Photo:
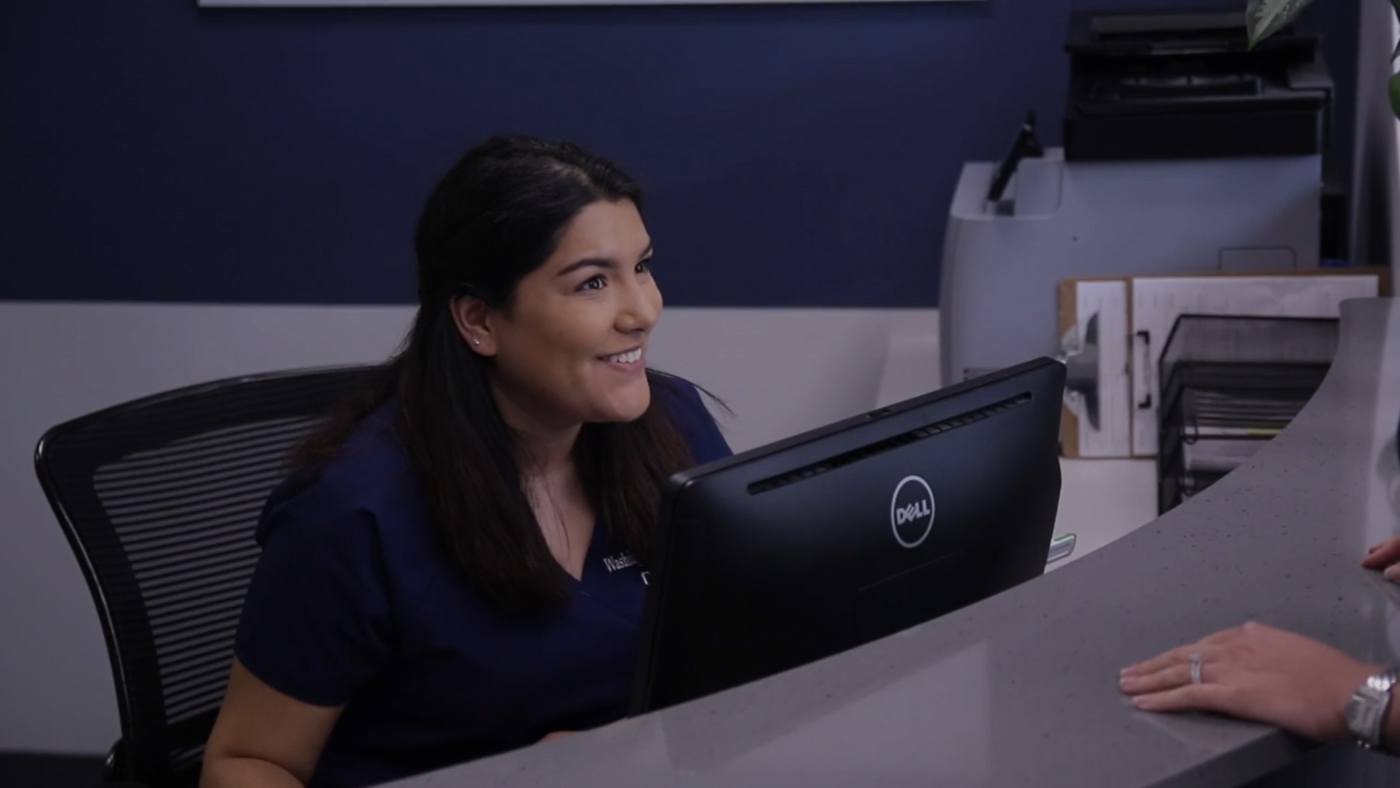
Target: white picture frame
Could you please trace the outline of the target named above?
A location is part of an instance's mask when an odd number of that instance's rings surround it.
[[[901,3],[954,2],[958,3],[981,2],[986,0],[196,0],[199,7],[290,8],[336,7],[340,8],[401,7],[435,8],[464,6],[487,7],[530,6],[541,7],[691,5],[797,4],[823,4],[856,2],[871,3]]]

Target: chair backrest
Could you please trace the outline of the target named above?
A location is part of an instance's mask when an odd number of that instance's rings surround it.
[[[195,784],[205,743],[223,696],[244,595],[260,551],[253,534],[269,492],[287,475],[290,449],[321,422],[336,402],[370,386],[379,366],[289,371],[217,381],[128,402],[51,428],[40,440],[35,457],[37,474],[90,587],[104,631],[115,682],[122,732],[114,778],[138,780],[154,786]]]

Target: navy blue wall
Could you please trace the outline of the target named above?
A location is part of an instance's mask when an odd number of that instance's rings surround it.
[[[649,189],[649,224],[658,249],[658,274],[671,305],[818,306],[930,306],[937,303],[937,272],[946,207],[962,161],[1000,157],[1025,109],[1039,112],[1046,142],[1056,143],[1068,70],[1062,47],[1069,8],[1139,6],[1130,1],[1002,0],[965,4],[547,9],[199,10],[193,0],[8,0],[0,15],[0,298],[276,302],[411,302],[411,229],[431,182],[470,144],[493,132],[520,131],[574,139],[622,163]],[[1356,3],[1332,1],[1313,20],[1326,34],[1344,108],[1353,102]],[[1350,137],[1350,109],[1338,116],[1343,139]]]

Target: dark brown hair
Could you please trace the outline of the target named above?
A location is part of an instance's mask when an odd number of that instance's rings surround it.
[[[518,281],[549,258],[570,221],[592,202],[630,200],[641,210],[641,188],[615,165],[572,144],[524,137],[497,137],[472,149],[447,173],[428,198],[416,232],[419,309],[405,346],[391,361],[376,391],[343,409],[341,415],[304,444],[298,456],[305,462],[324,461],[338,450],[360,419],[387,400],[396,399],[398,433],[421,479],[430,515],[445,547],[480,592],[505,612],[538,612],[568,598],[568,575],[552,555],[525,495],[512,433],[498,411],[487,381],[491,362],[466,348],[450,314],[450,303],[462,294],[480,298],[493,308],[508,309]],[[689,449],[666,411],[678,394],[665,389],[685,384],[650,369],[651,405],[636,422],[584,424],[574,449],[575,464],[587,495],[613,541],[643,560],[649,555],[664,479],[692,463]]]

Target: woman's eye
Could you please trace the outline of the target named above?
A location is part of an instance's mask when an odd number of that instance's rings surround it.
[[[603,275],[598,275],[587,279],[576,288],[580,291],[601,289],[606,285]]]
[[[637,274],[650,272],[652,259],[648,258],[638,262],[635,270]]]

